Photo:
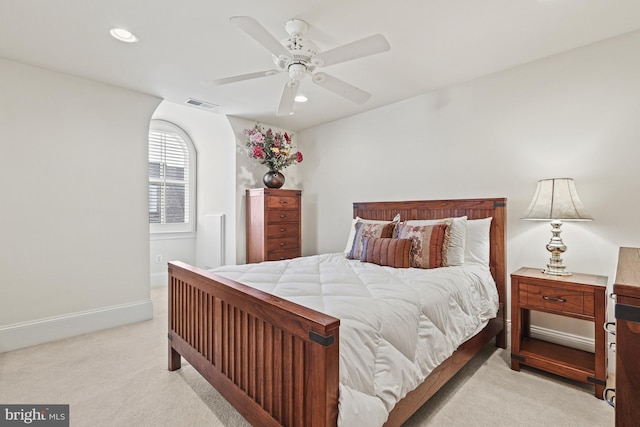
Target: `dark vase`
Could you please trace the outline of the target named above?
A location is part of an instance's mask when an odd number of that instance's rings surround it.
[[[278,188],[282,187],[285,181],[285,177],[280,171],[270,170],[264,175],[263,179],[264,185],[268,188]]]

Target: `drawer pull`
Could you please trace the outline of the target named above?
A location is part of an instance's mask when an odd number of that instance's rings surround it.
[[[566,299],[558,297],[552,297],[545,295],[544,295],[541,297],[545,300],[550,301],[559,302],[563,303],[567,301]]]
[[[280,232],[286,232],[286,228],[280,228]]]
[[[281,241],[280,246],[285,246],[289,243],[285,242],[282,242]]]
[[[606,388],[603,393],[603,400],[611,406],[615,408],[615,388]],[[609,393],[614,393],[611,397],[607,397]]]
[[[610,331],[609,326],[614,326],[615,328],[616,323],[614,322],[606,322],[604,325],[604,330],[610,334],[614,335],[616,334],[615,330],[611,330]]]
[[[282,214],[281,213],[280,218],[282,218],[282,219],[287,217],[287,215],[286,214]]]
[[[280,200],[280,202],[278,202],[282,205],[284,205],[288,204],[288,202],[284,200]]]

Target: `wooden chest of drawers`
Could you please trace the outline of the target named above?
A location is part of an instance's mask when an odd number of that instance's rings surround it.
[[[624,248],[620,248],[616,277],[613,289],[616,297],[615,312],[616,335],[615,396],[616,427],[630,427],[637,426],[640,421],[640,398],[638,394],[640,386],[640,248]]]
[[[301,191],[277,189],[260,188],[246,190],[246,230],[247,262],[252,263],[293,258],[301,256]]]

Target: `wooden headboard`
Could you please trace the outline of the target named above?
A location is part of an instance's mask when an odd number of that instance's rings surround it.
[[[490,269],[496,283],[501,304],[506,304],[506,285],[507,281],[506,266],[506,198],[491,198],[487,199],[462,199],[444,200],[410,201],[362,202],[353,203],[353,218],[357,216],[365,219],[392,220],[399,212],[401,220],[436,219],[465,216],[469,219],[479,219],[492,217],[490,232],[491,245],[490,250]]]

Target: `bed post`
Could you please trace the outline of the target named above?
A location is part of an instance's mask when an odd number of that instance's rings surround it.
[[[502,325],[502,329],[496,336],[496,346],[502,348],[506,348],[506,311],[507,283],[506,260],[506,226],[507,222],[506,211],[506,198],[494,200],[493,205],[494,211],[491,229],[490,265],[499,296],[499,310],[497,317],[500,321]]]

